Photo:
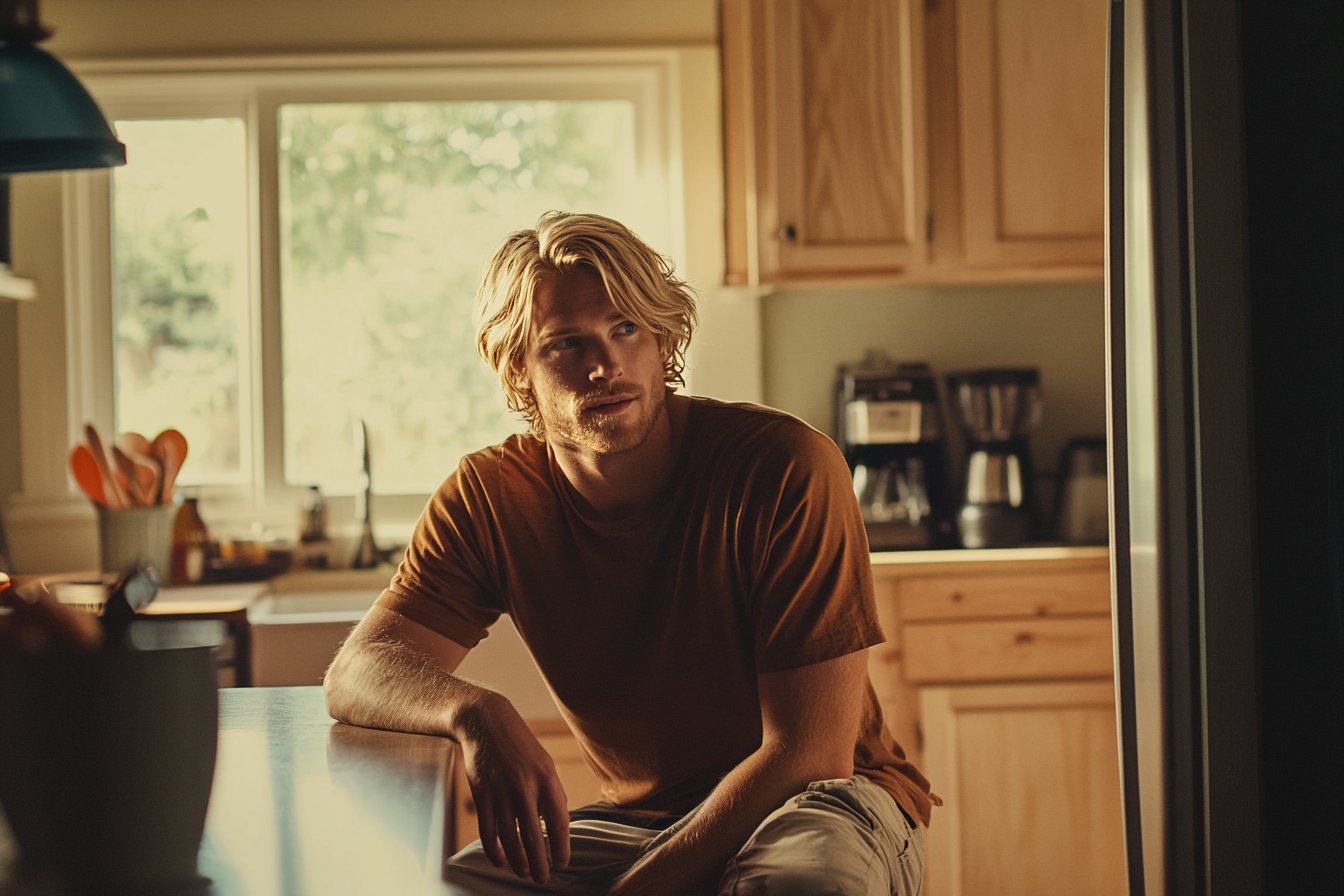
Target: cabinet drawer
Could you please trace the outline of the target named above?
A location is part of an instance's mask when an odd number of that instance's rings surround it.
[[[903,647],[906,678],[913,683],[1055,679],[1111,676],[1113,667],[1112,639],[1109,615],[1072,618],[912,623],[903,627]]]
[[[1044,617],[1110,614],[1110,591],[1109,568],[1062,572],[1004,573],[976,575],[912,577],[900,581],[900,600],[902,619],[908,622],[998,617]]]

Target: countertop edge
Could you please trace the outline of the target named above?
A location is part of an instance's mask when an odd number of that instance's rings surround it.
[[[869,559],[875,568],[882,567],[930,564],[994,562],[1077,560],[1093,560],[1109,558],[1109,548],[1105,546],[1041,546],[1033,547],[990,549],[958,549],[944,550],[872,552]]]

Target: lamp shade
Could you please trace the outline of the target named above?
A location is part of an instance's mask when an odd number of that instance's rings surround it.
[[[117,140],[93,99],[69,70],[52,55],[26,41],[0,41],[0,175],[24,172],[119,166],[126,163],[125,146]]]

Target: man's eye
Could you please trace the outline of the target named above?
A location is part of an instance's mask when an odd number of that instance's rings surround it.
[[[618,332],[627,335],[634,333],[637,329],[637,325],[631,322],[627,322],[618,327]]]
[[[573,348],[579,344],[578,339],[574,337],[567,337],[560,340],[556,343],[556,347],[561,349],[568,348]]]

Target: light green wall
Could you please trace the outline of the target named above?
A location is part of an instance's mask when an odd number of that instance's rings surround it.
[[[1045,409],[1041,427],[1031,441],[1037,469],[1047,473],[1056,469],[1061,449],[1072,435],[1104,435],[1106,422],[1104,290],[1101,282],[1003,285],[841,288],[792,290],[766,297],[762,310],[765,402],[797,415],[834,437],[832,392],[838,364],[861,359],[867,348],[881,348],[898,361],[927,361],[939,376],[953,371],[991,367],[1033,366],[1040,369]]]

